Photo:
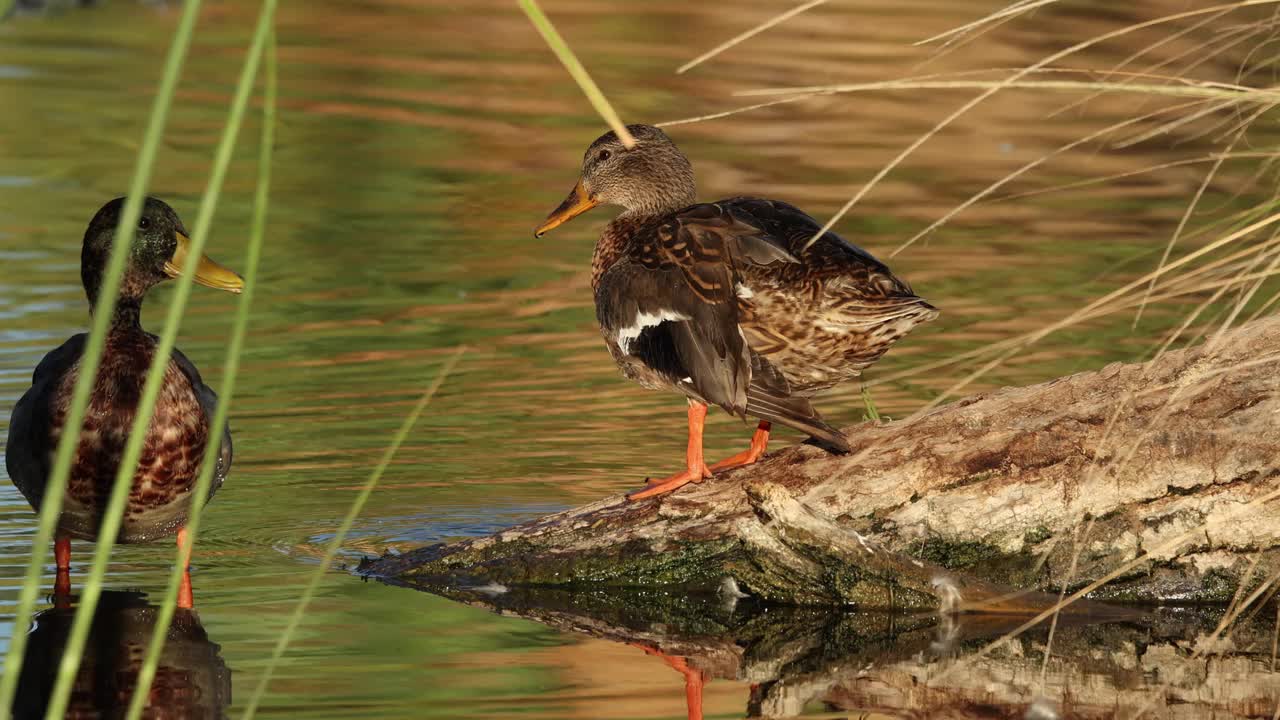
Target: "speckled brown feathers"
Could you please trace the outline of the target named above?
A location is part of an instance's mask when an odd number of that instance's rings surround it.
[[[125,274],[73,460],[58,528],[60,534],[93,540],[97,533],[135,418],[148,371],[157,348],[157,340],[140,326],[141,302],[147,290],[164,278],[163,264],[172,258],[176,244],[167,241],[182,233],[180,220],[167,205],[149,199],[140,224],[139,239]],[[217,399],[192,363],[176,348],[168,363],[131,486],[118,541],[141,542],[171,535],[186,522],[202,456],[208,443]],[[80,333],[46,355],[35,370],[32,386],[13,409],[5,462],[12,481],[36,510],[41,509],[58,442],[64,432],[87,335]],[[100,275],[114,232],[120,201],[113,201],[96,216],[85,239],[82,278],[92,307],[96,307]],[[223,483],[233,458],[229,428],[222,434],[210,496]]]
[[[626,210],[605,228],[595,250],[591,271],[598,318],[609,350],[627,376],[650,388],[676,390],[697,401],[717,404],[732,413],[778,422],[806,431],[836,450],[848,449],[843,437],[821,419],[807,397],[857,376],[917,324],[933,319],[938,312],[873,256],[828,231],[810,246],[821,225],[797,208],[781,201],[742,197],[693,205],[694,185],[687,161],[660,129],[630,125],[640,144],[627,150],[610,133],[595,141],[585,157],[579,193],[589,193],[590,204],[621,204]]]
[[[202,456],[208,441],[211,417],[202,406],[197,388],[205,389],[197,373],[193,378],[183,368],[185,357],[169,361],[128,498],[120,540],[126,542],[140,542],[170,535],[185,523]],[[111,334],[90,402],[67,489],[62,526],[73,535],[88,538],[94,537],[126,444],[156,345],[154,335],[116,331]],[[49,445],[55,447],[63,428],[76,373],[66,372],[55,393]],[[215,474],[214,492],[225,478],[225,466],[229,464],[231,447],[228,435]]]
[[[170,535],[185,523],[202,454],[208,441],[214,406],[213,394],[186,357],[176,350],[166,372],[129,495],[118,541],[143,542]],[[95,538],[136,411],[157,340],[140,329],[134,332],[116,327],[109,335],[74,458],[58,530],[79,538]],[[7,456],[11,479],[36,510],[40,509],[53,456],[65,424],[86,335],[72,337],[37,369],[32,387],[15,408]],[[233,456],[229,430],[223,437],[210,498],[225,478]]]
[[[779,201],[736,197],[721,203],[798,257],[801,262],[773,267],[743,265],[739,282],[740,323],[751,346],[784,371],[794,393],[808,395],[857,377],[916,325],[936,318],[936,308],[914,294],[909,285],[892,274],[889,268],[868,253],[829,232],[807,249],[803,248],[820,229],[819,223],[793,206]]]

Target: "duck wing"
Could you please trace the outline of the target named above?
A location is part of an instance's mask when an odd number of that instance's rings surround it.
[[[190,382],[206,418],[207,424],[212,434],[218,399],[216,393],[204,383],[196,366],[178,349],[174,348],[171,359],[186,376]],[[224,429],[209,496],[211,498],[227,477],[233,458],[233,448],[229,421]]]
[[[906,312],[909,308],[926,313],[934,308],[917,296],[908,283],[892,273],[889,267],[868,252],[830,231],[823,233],[814,244],[810,242],[823,228],[816,220],[795,206],[782,201],[749,197],[736,197],[717,203],[736,218],[740,225],[754,228],[763,238],[801,260],[795,265],[783,268],[780,275],[784,281],[802,276],[810,280],[839,280],[844,289],[891,315]]]
[[[716,268],[708,266],[683,269],[670,264],[647,265],[633,258],[621,259],[602,275],[595,291],[597,315],[603,334],[625,372],[647,385],[666,384],[698,400],[719,405],[732,414],[745,414],[751,367],[746,343],[737,325],[737,304],[721,288],[732,288],[732,272],[727,266]]]
[[[781,248],[801,261],[767,268],[743,266],[742,325],[756,350],[764,354],[791,379],[798,394],[807,395],[859,375],[916,325],[937,317],[937,309],[914,293],[909,284],[894,275],[883,262],[832,232],[821,233],[821,224],[796,207],[782,201],[738,196],[715,203],[735,218],[739,226],[752,228],[762,240]]]
[[[749,349],[738,325],[738,304],[735,292],[739,263],[767,264],[796,262],[795,258],[755,229],[741,224],[731,213],[716,204],[695,205],[636,229],[625,256],[602,274],[596,286],[597,315],[602,331],[621,364],[642,382],[666,384],[704,402],[713,403],[740,417],[746,413],[752,366]]]
[[[809,276],[820,277],[828,273],[847,273],[854,267],[861,266],[868,274],[871,281],[886,295],[913,295],[910,286],[892,274],[888,267],[868,252],[830,231],[824,232],[815,243],[809,243],[822,229],[822,225],[809,215],[793,205],[782,201],[751,197],[735,197],[715,203],[734,216],[741,225],[754,228],[770,242],[803,259],[804,270]]]
[[[71,337],[60,346],[46,354],[34,371],[32,385],[15,406],[11,416],[5,455],[6,469],[11,480],[36,510],[40,508],[51,469],[55,447],[51,430],[53,419],[55,396],[65,375],[75,367],[82,354],[87,335],[82,333]]]
[[[597,314],[603,333],[622,364],[639,363],[652,376],[698,400],[719,405],[730,413],[778,422],[809,433],[837,450],[849,450],[842,435],[824,422],[806,398],[793,397],[785,377],[749,347],[739,326],[738,288],[741,267],[798,264],[796,256],[760,227],[744,223],[725,204],[709,203],[687,208],[635,233],[628,255],[603,273],[596,289]]]

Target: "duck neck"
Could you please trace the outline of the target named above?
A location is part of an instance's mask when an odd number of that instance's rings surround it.
[[[626,218],[644,221],[657,218],[678,211],[696,203],[696,186],[693,179],[691,169],[681,168],[670,177],[664,177],[663,182],[640,189],[634,189],[626,199],[624,211],[618,216],[618,221]]]
[[[628,210],[606,225],[596,243],[592,260],[592,289],[596,288],[602,275],[626,254],[629,240],[640,228],[653,220],[653,216],[639,214],[634,211]]]
[[[112,332],[141,331],[141,309],[145,294],[145,288],[139,286],[127,272],[113,309],[110,325]],[[99,302],[99,282],[86,283],[86,292],[89,300],[91,316],[97,314],[101,309]]]
[[[696,189],[690,169],[677,182],[665,182],[657,186],[653,193],[633,192],[630,201],[623,211],[604,228],[596,244],[592,264],[592,285],[594,290],[602,274],[627,253],[629,239],[646,226],[661,222],[663,218],[696,203]]]
[[[113,332],[141,331],[141,314],[142,298],[120,297],[117,301],[112,313],[111,326]]]

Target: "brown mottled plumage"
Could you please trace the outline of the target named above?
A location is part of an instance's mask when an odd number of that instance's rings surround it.
[[[212,394],[188,359],[176,352],[168,365],[131,489],[118,541],[126,543],[145,542],[174,534],[185,521],[202,455],[206,446],[214,407],[211,402],[207,414],[198,392]],[[155,336],[127,326],[112,326],[70,473],[59,529],[72,536],[94,540],[127,441],[157,342]],[[79,368],[78,358],[55,382],[45,445],[50,454],[55,449],[65,423]],[[230,463],[231,445],[228,433],[215,474],[213,492],[221,485]],[[19,485],[37,510],[44,486],[30,495]],[[86,336],[78,335],[76,351],[79,356]],[[14,474],[15,484],[27,482]]]
[[[186,254],[187,234],[177,214],[166,204],[151,197],[145,201],[75,452],[58,526],[58,566],[64,572],[69,556],[69,537],[95,539],[120,464],[157,345],[157,338],[141,329],[141,304],[148,289],[181,271]],[[168,363],[131,488],[118,540],[125,543],[148,541],[178,533],[186,521],[202,455],[208,442],[217,399],[192,363],[176,348]],[[37,512],[42,505],[57,446],[68,416],[87,335],[79,333],[45,356],[34,372],[32,386],[14,408],[6,450],[6,464],[10,478]],[[124,201],[118,198],[104,206],[89,224],[82,251],[82,280],[93,312]],[[242,283],[237,275],[202,257],[194,279],[202,284],[239,293]],[[223,433],[210,498],[226,477],[233,455],[229,428]]]
[[[627,149],[614,133],[604,134],[587,149],[578,186],[537,231],[537,236],[599,204],[621,205],[625,210],[603,230],[594,253],[591,272],[598,317],[608,348],[625,375],[648,388],[679,391],[690,399],[690,440],[686,470],[631,497],[649,497],[710,476],[710,471],[754,462],[763,452],[772,421],[809,433],[819,444],[839,453],[850,449],[845,437],[825,422],[807,399],[817,392],[856,377],[917,324],[933,319],[938,312],[873,256],[829,232],[807,245],[822,227],[799,209],[779,201],[742,196],[698,205],[691,163],[659,128],[630,125],[637,146]],[[709,468],[702,461],[701,428],[707,402],[733,413],[762,419],[750,450]]]

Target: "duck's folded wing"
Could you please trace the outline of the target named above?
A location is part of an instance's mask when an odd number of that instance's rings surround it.
[[[72,337],[44,357],[34,370],[32,385],[15,406],[11,417],[5,455],[7,472],[14,483],[33,506],[39,508],[52,464],[52,454],[55,449],[51,431],[54,409],[53,404],[55,395],[63,379],[77,364],[82,354],[87,335],[82,333]]]
[[[732,267],[721,263],[717,268],[708,263],[683,269],[667,262],[649,264],[627,259],[616,264],[603,274],[596,288],[597,315],[602,331],[628,362],[640,363],[650,372],[697,399],[715,404],[736,415],[745,414],[751,369],[747,346],[737,323],[737,306],[731,295],[733,286]]]
[[[81,356],[88,337],[87,333],[80,333],[71,337],[60,346],[46,354],[33,372],[33,387],[51,381],[58,382],[72,366],[78,362]]]
[[[752,371],[749,350],[738,323],[739,308],[736,293],[739,264],[747,262],[765,265],[796,262],[787,252],[740,223],[727,210],[714,204],[693,205],[640,232],[629,257],[611,267],[601,278],[596,291],[598,318],[607,337],[622,353],[691,396],[718,405],[737,416],[745,414]]]
[[[670,220],[659,227],[654,255],[681,268],[696,287],[701,287],[697,271],[724,265],[736,269],[745,264],[764,266],[796,264],[800,262],[781,239],[759,224],[750,222],[749,217],[736,213],[731,205],[726,202],[695,204],[673,215]]]
[[[212,432],[218,399],[216,393],[204,383],[196,366],[179,349],[173,348],[171,360],[181,369],[191,383]],[[210,497],[218,489],[227,476],[233,457],[233,448],[229,421],[223,431]]]
[[[882,298],[916,298],[910,286],[892,273],[888,267],[868,252],[830,231],[823,233],[817,242],[810,242],[823,228],[819,222],[795,206],[782,201],[750,197],[735,197],[714,203],[737,221],[738,226],[752,229],[762,240],[779,247],[800,260],[797,268],[813,279],[830,275],[857,276],[859,286],[870,295]]]

